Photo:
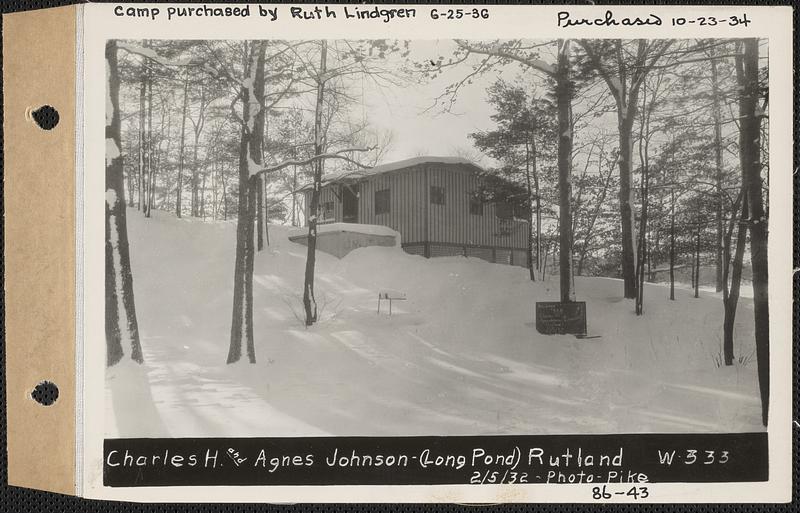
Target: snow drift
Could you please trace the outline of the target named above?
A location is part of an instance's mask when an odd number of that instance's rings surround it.
[[[720,368],[722,300],[712,293],[695,300],[689,290],[676,290],[676,301],[669,301],[667,287],[647,285],[643,317],[634,316],[632,302],[621,299],[622,282],[603,278],[575,278],[578,298],[587,302],[589,338],[538,335],[534,327],[534,301],[558,299],[558,280],[530,283],[526,269],[461,257],[428,259],[407,254],[397,247],[358,248],[341,259],[318,251],[316,288],[321,322],[307,330],[303,324],[301,298],[306,247],[288,241],[289,228],[270,226],[270,246],[256,256],[254,274],[254,327],[257,363],[225,365],[230,333],[235,222],[206,223],[155,212],[150,220],[131,210],[128,217],[136,303],[145,361],[141,367],[127,359],[107,371],[106,433],[112,437],[528,434],[661,432],[724,432],[761,430],[753,335],[752,302],[742,298],[735,328],[737,365]],[[394,304],[393,316],[375,314],[379,290],[403,291],[409,300]]]

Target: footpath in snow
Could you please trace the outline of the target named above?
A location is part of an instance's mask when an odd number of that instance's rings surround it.
[[[317,255],[317,297],[321,313],[320,323],[308,329],[303,325],[301,298],[306,247],[288,241],[289,228],[270,226],[270,246],[256,255],[254,275],[254,330],[258,364],[225,365],[230,333],[235,222],[206,223],[155,212],[150,220],[131,210],[128,216],[136,306],[146,364],[140,366],[127,360],[106,372],[106,432],[109,437],[532,434],[657,432],[728,432],[761,430],[755,356],[728,368],[715,365],[721,350],[722,303],[713,293],[694,300],[689,290],[676,290],[676,301],[669,301],[667,288],[647,285],[644,317],[634,316],[632,302],[621,299],[621,282],[603,278],[576,278],[577,296],[586,301],[591,339],[539,335],[534,328],[534,301],[558,299],[558,280],[530,283],[525,269],[460,257],[428,259],[406,254],[400,248],[378,247],[356,249],[341,260],[321,252]],[[748,357],[753,352],[752,301],[741,299],[736,324],[736,354]],[[403,291],[409,300],[393,304],[393,316],[375,314],[379,290]]]

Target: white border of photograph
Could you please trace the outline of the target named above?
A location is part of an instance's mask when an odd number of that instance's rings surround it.
[[[792,51],[792,11],[790,7],[699,6],[600,7],[488,6],[490,19],[432,20],[429,9],[448,6],[416,6],[417,18],[384,23],[379,20],[333,20],[303,21],[289,19],[289,5],[278,5],[279,19],[276,23],[260,17],[219,19],[203,18],[158,19],[117,17],[113,12],[115,4],[83,5],[84,15],[80,20],[84,46],[82,88],[84,116],[82,148],[85,156],[83,226],[76,231],[83,234],[82,284],[84,309],[83,382],[79,420],[84,428],[77,463],[83,477],[77,493],[91,498],[167,502],[445,502],[474,503],[521,502],[592,502],[592,484],[575,485],[317,486],[110,488],[102,486],[105,387],[104,292],[104,189],[105,67],[104,52],[106,39],[359,39],[382,38],[412,39],[451,38],[487,39],[508,38],[731,38],[760,37],[769,39],[770,101],[769,276],[771,352],[771,395],[769,435],[769,482],[759,483],[728,483],[650,484],[648,502],[781,502],[791,500],[792,267]],[[621,17],[646,16],[654,12],[666,22],[672,16],[715,16],[719,18],[747,14],[750,26],[573,27],[564,29],[557,26],[557,12],[567,10],[575,17],[601,17],[609,9]],[[615,496],[614,502],[634,502],[633,497]],[[170,4],[157,4],[162,11]]]

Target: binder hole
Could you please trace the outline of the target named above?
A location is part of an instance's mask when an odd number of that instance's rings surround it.
[[[34,120],[39,127],[45,130],[51,130],[59,123],[60,117],[58,111],[53,107],[49,105],[44,105],[32,112],[31,114]]]
[[[44,406],[49,406],[55,403],[59,395],[58,387],[54,383],[47,381],[43,381],[36,385],[30,396],[38,403]]]

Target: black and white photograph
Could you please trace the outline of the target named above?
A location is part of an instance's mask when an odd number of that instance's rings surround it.
[[[642,433],[764,433],[770,413],[768,278],[769,76],[767,39],[669,39],[202,40],[112,39],[106,42],[105,437],[110,438],[527,435]]]

